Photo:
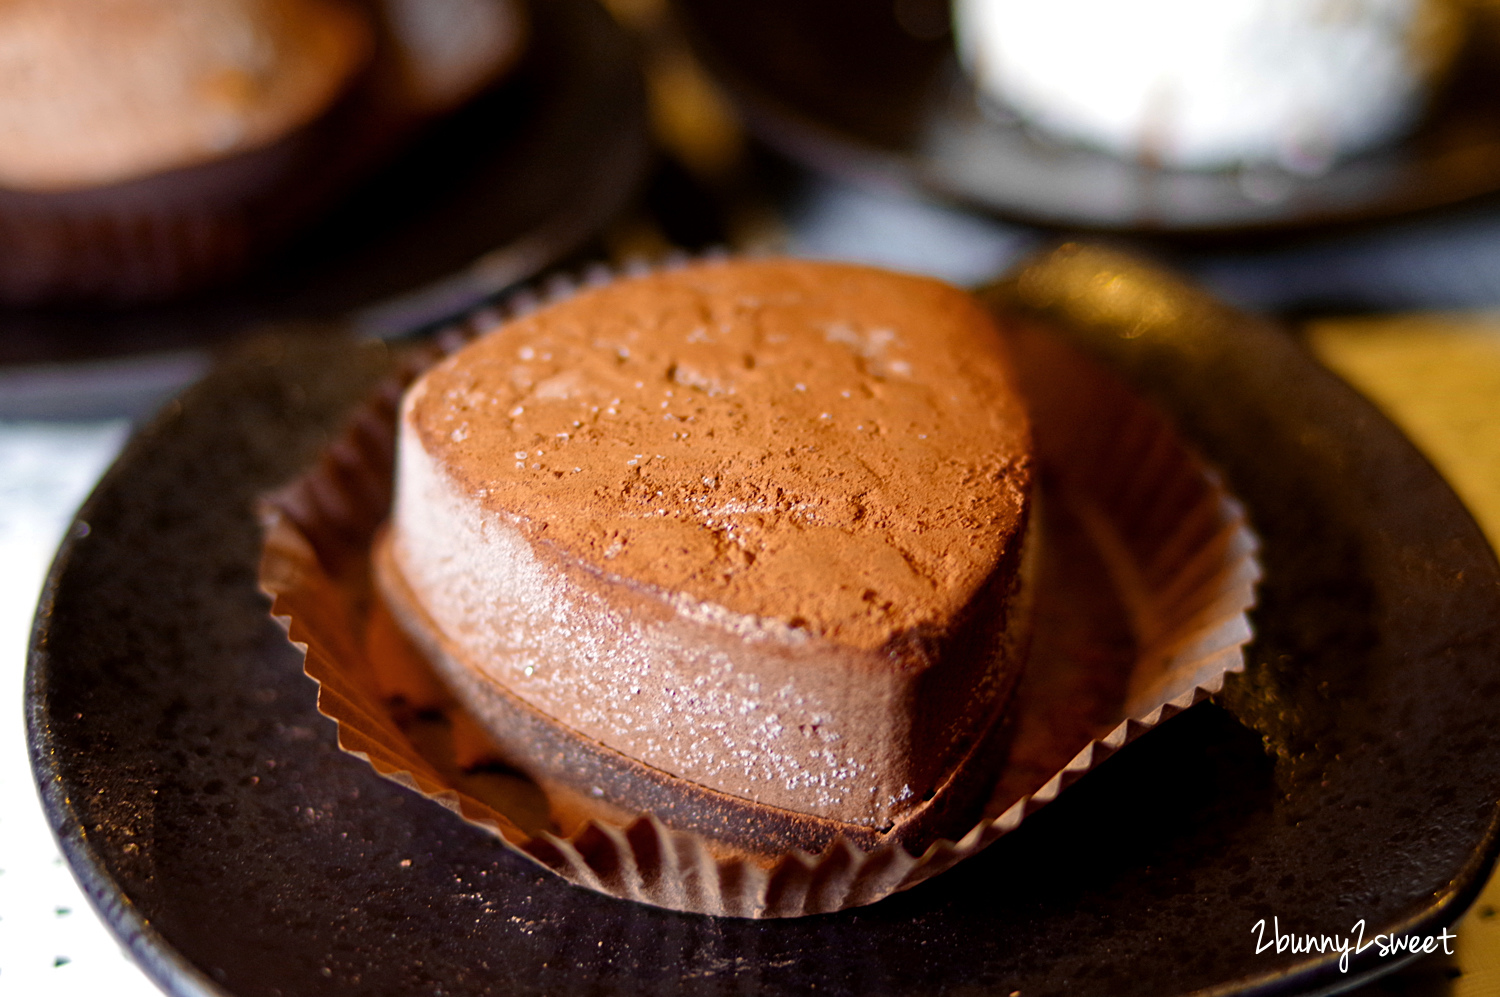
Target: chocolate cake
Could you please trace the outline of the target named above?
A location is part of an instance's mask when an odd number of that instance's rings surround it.
[[[319,126],[364,73],[372,52],[373,31],[361,6],[345,0],[19,0],[0,6],[0,215],[0,300],[21,304],[87,300],[119,302],[162,297],[218,278],[243,266],[265,231],[304,213],[297,181],[311,187],[305,163],[330,157]]]
[[[23,305],[130,304],[187,294],[242,274],[305,228],[426,124],[477,94],[514,63],[526,31],[518,6],[499,0],[6,0],[0,9],[0,303]]]
[[[819,850],[840,835],[866,848],[892,836],[911,848],[967,829],[997,764],[1002,711],[1023,663],[1029,626],[1027,544],[1032,468],[1029,425],[993,318],[965,293],[938,282],[853,266],[789,261],[712,262],[597,287],[508,323],[450,357],[412,386],[402,407],[395,512],[375,555],[378,584],[397,621],[480,718],[513,764],[531,774],[572,817],[653,812],[667,824],[756,851]]]

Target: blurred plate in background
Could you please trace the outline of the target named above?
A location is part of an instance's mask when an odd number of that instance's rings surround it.
[[[1081,229],[1133,232],[1229,234],[1381,219],[1458,202],[1500,190],[1500,65],[1493,41],[1478,32],[1418,132],[1400,144],[1336,164],[1323,175],[1303,176],[1272,168],[1201,173],[1157,168],[1042,139],[1021,125],[985,112],[953,56],[944,0],[827,0],[760,0],[756,4],[730,5],[703,0],[677,0],[677,10],[702,59],[724,85],[754,131],[786,155],[835,176],[920,190],[1018,220]]]
[[[261,323],[351,318],[359,331],[382,336],[417,329],[462,312],[574,252],[600,231],[636,193],[650,162],[643,81],[631,41],[594,0],[538,0],[529,5],[532,33],[527,52],[514,74],[423,136],[414,147],[348,196],[329,216],[263,269],[236,283],[181,302],[122,310],[0,309],[0,366],[33,365],[198,347]],[[0,396],[0,417],[15,414]]]

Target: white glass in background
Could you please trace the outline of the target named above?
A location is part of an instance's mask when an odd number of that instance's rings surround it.
[[[83,423],[0,422],[0,993],[10,997],[159,997],[159,991],[124,954],[87,902],[60,856],[40,809],[26,754],[21,696],[24,664],[34,606],[53,554],[76,509],[118,451],[130,427],[124,419]]]

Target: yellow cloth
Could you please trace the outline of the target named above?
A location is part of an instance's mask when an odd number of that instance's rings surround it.
[[[1500,550],[1500,313],[1456,315],[1422,315],[1318,321],[1309,325],[1310,342],[1319,358],[1378,405],[1416,443],[1453,486],[1495,547]],[[1500,877],[1494,877],[1458,927],[1454,961],[1460,974],[1450,981],[1433,971],[1431,956],[1396,975],[1421,978],[1421,994],[1460,997],[1500,997]],[[1394,980],[1375,983],[1360,994],[1407,993]]]

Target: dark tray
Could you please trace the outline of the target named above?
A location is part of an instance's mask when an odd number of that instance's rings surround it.
[[[829,173],[869,183],[909,187],[1024,221],[1087,230],[1221,235],[1380,219],[1457,202],[1500,190],[1500,67],[1489,21],[1477,26],[1449,84],[1438,94],[1420,128],[1405,141],[1338,163],[1322,176],[1301,176],[1277,169],[1201,172],[1157,168],[1054,141],[984,109],[953,55],[946,0],[821,0],[761,0],[753,4],[727,4],[706,0],[675,0],[697,49],[757,133],[790,157]]]
[[[314,689],[254,586],[259,537],[251,502],[301,469],[390,361],[386,346],[325,340],[265,340],[226,363],[138,434],[83,509],[53,568],[37,618],[26,689],[31,754],[47,814],[84,888],[134,957],[173,995],[470,994],[1097,994],[1286,993],[1342,986],[1399,964],[1371,947],[1341,975],[1335,955],[1255,954],[1254,924],[1277,917],[1283,931],[1345,934],[1362,917],[1368,932],[1435,931],[1454,920],[1480,887],[1494,859],[1500,779],[1500,565],[1446,484],[1391,425],[1275,327],[1231,312],[1157,273],[1100,253],[1064,251],[1028,270],[1004,293],[1115,367],[1166,408],[1244,499],[1263,538],[1265,575],[1249,669],[1215,703],[1191,710],[1112,759],[983,855],[913,891],[842,914],[776,922],[718,920],[637,906],[564,885],[434,804],[394,786],[336,748],[333,725],[314,710]]]
[[[91,359],[199,346],[265,323],[341,318],[370,334],[391,334],[452,317],[516,283],[528,279],[582,246],[619,212],[641,185],[650,161],[643,80],[632,42],[595,0],[534,0],[527,4],[532,34],[517,70],[453,116],[431,127],[399,158],[346,196],[332,213],[257,271],[234,283],[170,304],[111,310],[0,309],[0,366]]]

